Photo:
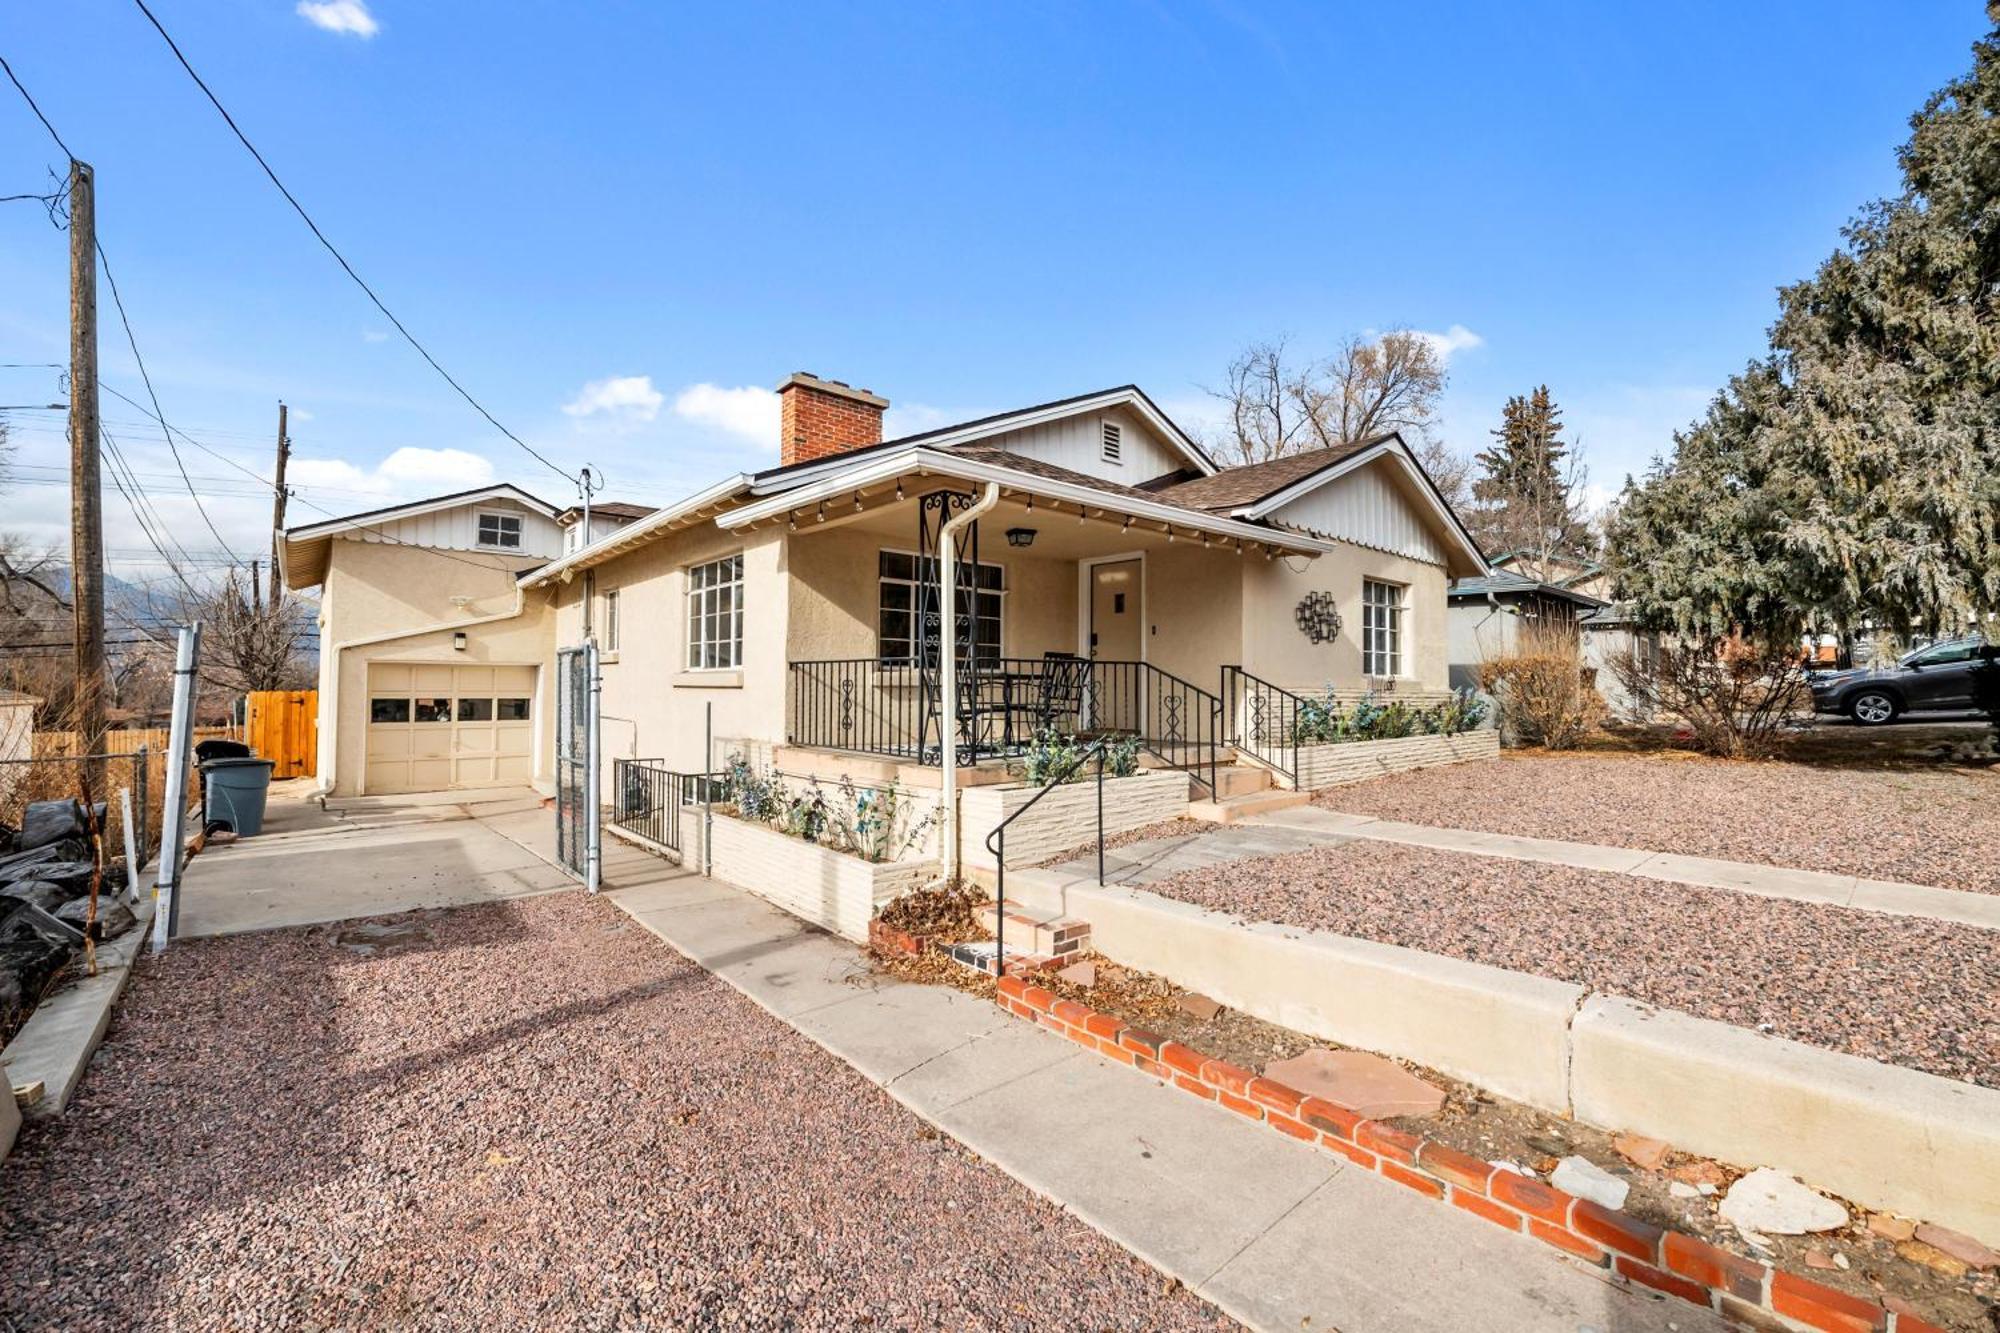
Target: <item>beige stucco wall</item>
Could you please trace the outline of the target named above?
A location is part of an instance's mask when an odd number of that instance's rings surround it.
[[[1309,561],[1297,558],[1244,562],[1242,664],[1248,672],[1294,691],[1316,693],[1330,683],[1345,691],[1365,685],[1361,661],[1362,587],[1364,579],[1375,578],[1406,585],[1402,674],[1393,688],[1400,692],[1439,691],[1448,686],[1447,576],[1443,567],[1345,543]],[[1326,591],[1334,596],[1343,624],[1333,643],[1313,644],[1297,626],[1294,609],[1311,591]]]
[[[601,738],[605,759],[660,758],[674,771],[703,772],[705,715],[712,704],[716,764],[723,762],[726,742],[743,738],[773,744],[783,740],[790,602],[785,589],[786,535],[781,528],[742,535],[702,523],[639,547],[554,588],[556,645],[575,645],[583,640],[583,600],[588,582],[598,597],[615,588],[620,597],[620,643],[602,656]],[[737,671],[690,672],[686,670],[686,569],[739,552],[744,556],[743,664]]]
[[[322,785],[341,795],[363,793],[368,713],[368,665],[374,662],[410,662],[460,666],[517,665],[537,667],[535,777],[537,785],[547,785],[551,768],[552,706],[547,678],[553,654],[553,623],[545,596],[533,593],[517,598],[515,574],[540,562],[536,559],[461,552],[444,553],[414,546],[340,539],[332,542],[321,607],[319,769]],[[464,651],[454,649],[453,634],[462,630],[468,638]]]

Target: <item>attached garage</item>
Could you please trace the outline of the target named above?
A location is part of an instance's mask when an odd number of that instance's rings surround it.
[[[533,666],[465,666],[375,662],[368,666],[369,721],[367,728],[365,782],[368,793],[398,793],[531,784],[534,777],[534,716],[537,668]]]

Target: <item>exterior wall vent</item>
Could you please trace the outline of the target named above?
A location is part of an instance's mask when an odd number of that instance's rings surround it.
[[[1116,465],[1122,464],[1122,428],[1118,423],[1106,421],[1101,424],[1101,458],[1104,462]]]

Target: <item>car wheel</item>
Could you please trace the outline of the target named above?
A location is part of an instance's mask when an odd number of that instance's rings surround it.
[[[1856,695],[1849,701],[1848,710],[1853,720],[1862,725],[1881,725],[1894,719],[1900,710],[1898,700],[1882,691],[1869,690]]]

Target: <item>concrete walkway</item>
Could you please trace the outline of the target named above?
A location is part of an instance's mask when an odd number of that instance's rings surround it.
[[[678,869],[648,885],[611,892],[612,901],[665,941],[869,1077],[915,1113],[1252,1327],[1275,1331],[1561,1330],[1565,1333],[1718,1333],[1723,1325],[1709,1313],[1613,1284],[1601,1273],[1266,1130],[1002,1013],[993,1004],[947,988],[907,984],[872,971],[854,946],[803,924],[739,888]]]
[[[1840,874],[1585,843],[1411,824],[1305,806],[1248,818],[1244,824],[1302,837],[1311,845],[1337,844],[1357,838],[1632,875],[1676,883],[1733,890],[1755,895],[1919,917],[2000,930],[2000,896]]]

